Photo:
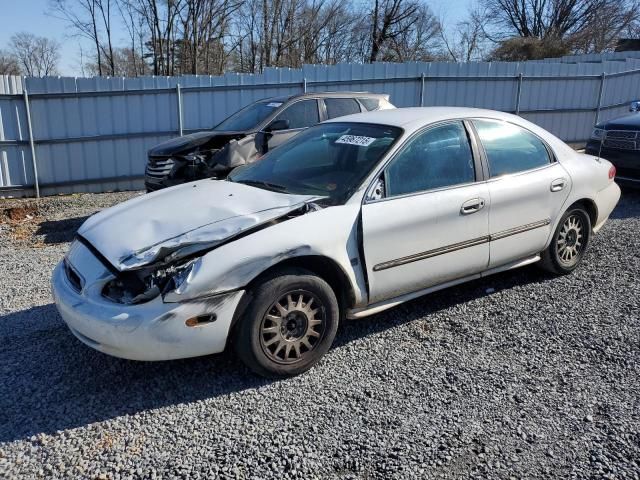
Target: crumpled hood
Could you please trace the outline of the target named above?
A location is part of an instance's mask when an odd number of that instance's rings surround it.
[[[78,230],[78,234],[88,241],[117,269],[123,271],[142,267],[168,257],[172,260],[216,245],[246,230],[282,216],[319,197],[306,195],[292,195],[269,191],[228,181],[218,181],[208,179],[181,185],[138,197],[102,211],[89,218]]]
[[[154,146],[148,152],[150,156],[159,156],[178,155],[192,152],[199,147],[205,146],[213,141],[218,149],[232,139],[240,138],[246,135],[244,132],[220,132],[213,130],[209,130],[173,138]]]

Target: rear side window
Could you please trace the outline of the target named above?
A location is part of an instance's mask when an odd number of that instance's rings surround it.
[[[380,100],[377,98],[359,98],[360,103],[364,106],[367,111],[371,111],[378,110],[380,107]]]
[[[324,98],[328,118],[330,119],[356,113],[360,113],[360,107],[356,100],[352,98]]]
[[[487,156],[491,178],[537,168],[547,165],[551,162],[551,158],[545,145],[537,136],[522,128],[507,122],[488,120],[473,120],[474,124]]]
[[[277,115],[274,120],[279,120],[283,119],[289,121],[289,129],[307,128],[320,122],[317,102],[314,98],[313,100],[304,100],[296,102]]]

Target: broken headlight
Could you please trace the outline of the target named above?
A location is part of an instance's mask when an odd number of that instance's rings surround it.
[[[180,288],[188,278],[197,260],[197,258],[184,263],[160,268],[151,271],[146,269],[145,270],[125,272],[106,284],[103,290],[103,295],[113,301],[127,305],[143,303],[153,299],[159,295]]]

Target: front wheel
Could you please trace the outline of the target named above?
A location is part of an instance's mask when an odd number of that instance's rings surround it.
[[[296,375],[312,367],[329,349],[335,337],[339,320],[339,307],[335,294],[329,285],[321,278],[306,270],[288,269],[277,272],[265,279],[253,288],[250,293],[253,298],[239,324],[233,339],[236,352],[245,364],[255,372],[266,377]]]
[[[582,207],[578,206],[570,209],[563,215],[554,234],[549,246],[542,254],[541,267],[555,274],[567,274],[573,271],[580,264],[590,240],[591,232],[591,224],[589,215]]]

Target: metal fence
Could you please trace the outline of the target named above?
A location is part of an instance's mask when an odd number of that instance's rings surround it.
[[[0,195],[30,195],[134,189],[142,188],[147,149],[171,137],[209,128],[246,104],[265,97],[303,92],[350,90],[388,93],[397,107],[442,105],[482,107],[516,113],[542,126],[569,143],[585,142],[594,123],[625,113],[630,101],[640,98],[640,51],[614,54],[565,57],[540,61],[512,63],[383,63],[367,65],[306,66],[301,69],[268,69],[261,75],[232,74],[216,77],[208,76],[118,78],[28,78],[0,76]]]

